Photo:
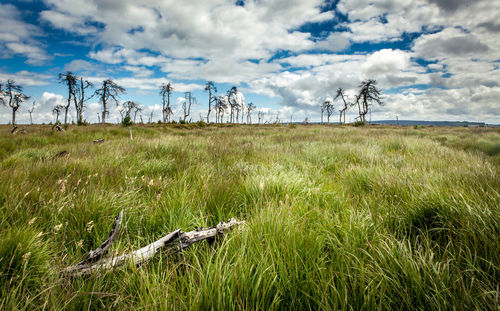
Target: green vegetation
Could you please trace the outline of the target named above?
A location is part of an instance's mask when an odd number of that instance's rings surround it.
[[[128,128],[108,125],[69,126],[66,132],[52,132],[49,126],[29,126],[27,134],[10,135],[8,126],[0,127],[0,309],[203,309],[264,309],[428,309],[496,310],[498,306],[500,271],[500,131],[494,129],[413,127],[343,126],[212,126],[190,124],[131,126],[134,139],[130,141]],[[64,278],[57,271],[84,258],[86,253],[106,239],[115,216],[122,208],[124,212],[123,228],[110,253],[117,254],[143,246],[178,228],[188,231],[234,217],[246,220],[247,224],[213,243],[198,243],[177,256],[160,256],[138,268],[131,266],[86,277]],[[97,138],[105,138],[104,144],[92,144]],[[53,157],[62,151],[68,151],[67,156]]]

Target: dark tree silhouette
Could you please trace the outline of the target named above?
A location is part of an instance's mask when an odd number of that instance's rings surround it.
[[[118,98],[120,93],[125,93],[125,88],[121,87],[111,80],[109,79],[103,81],[101,88],[97,89],[93,95],[98,96],[103,106],[102,116],[101,123],[105,123],[106,115],[109,115],[109,111],[107,109],[107,105],[110,99],[114,101],[118,106]]]
[[[376,80],[368,80],[362,82],[359,86],[360,90],[356,98],[356,103],[358,104],[359,114],[360,121],[366,122],[366,114],[368,113],[369,109],[373,102],[380,104],[378,105],[383,105],[383,102],[381,100],[381,90],[376,87]]]
[[[251,122],[251,111],[255,109],[256,107],[251,101],[247,106],[247,123],[250,124],[251,124],[252,120]]]
[[[348,108],[351,104],[349,104],[346,100],[345,91],[341,88],[339,88],[335,97],[333,100],[334,101],[338,98],[340,97],[342,100],[344,105],[342,109],[339,109],[340,115],[339,124],[342,124],[342,115],[343,117],[343,122],[345,125],[345,115]]]
[[[74,94],[73,93],[73,98],[76,112],[77,120],[77,124],[83,124],[83,113],[85,106],[85,102],[94,96],[91,96],[87,98],[85,96],[85,90],[89,88],[93,88],[93,83],[82,79],[84,78],[80,77],[79,85],[78,85]]]
[[[77,87],[77,79],[78,79],[72,72],[68,71],[64,73],[59,73],[59,83],[65,83],[68,88],[68,94],[67,103],[64,107],[65,111],[65,116],[64,123],[67,124],[67,119],[69,107],[70,107],[72,98],[74,98],[75,105],[76,107],[76,95],[75,95]]]
[[[61,105],[58,105],[54,107],[52,111],[53,114],[56,115],[56,119],[55,124],[58,124],[59,122],[59,116],[63,109],[65,109],[65,106]]]
[[[207,123],[210,123],[210,115],[212,111],[215,107],[216,98],[215,94],[217,91],[213,81],[208,81],[206,85],[205,86],[205,91],[208,91],[209,95],[208,102]],[[212,103],[214,103],[214,106],[212,106]]]
[[[173,112],[170,105],[170,96],[171,94],[174,90],[170,82],[166,84],[164,83],[163,83],[160,88],[160,94],[162,97],[162,105],[163,121],[164,123],[169,122],[170,122],[170,117],[173,113]]]
[[[321,111],[321,122],[323,125],[323,114],[326,113],[328,122],[328,125],[330,122],[330,118],[333,113],[334,109],[334,107],[332,101],[328,100],[327,100],[322,104]]]
[[[15,83],[15,81],[9,79],[5,85],[0,84],[0,104],[4,105],[4,106],[8,105],[12,110],[12,125],[15,125],[16,119],[16,114],[22,103],[31,98],[23,93],[23,87]]]

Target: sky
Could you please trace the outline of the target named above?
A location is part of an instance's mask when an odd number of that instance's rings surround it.
[[[233,86],[237,87],[246,104],[252,102],[256,107],[251,120],[257,122],[257,111],[264,111],[264,120],[299,121],[320,121],[320,104],[334,96],[338,88],[343,87],[352,102],[361,81],[374,78],[383,95],[383,105],[373,105],[371,113],[372,120],[400,119],[423,120],[478,121],[500,124],[500,1],[488,0],[228,0],[24,0],[15,1],[2,0],[0,4],[0,81],[15,80],[31,98],[18,111],[17,120],[20,124],[29,122],[28,110],[36,100],[33,116],[34,123],[54,122],[53,107],[66,102],[67,90],[57,79],[60,72],[70,71],[98,85],[105,79],[111,79],[128,91],[119,97],[122,101],[133,100],[143,106],[143,119],[147,122],[152,112],[154,121],[161,119],[160,84],[170,82],[173,86],[172,102],[175,120],[182,116],[180,107],[186,91],[190,91],[197,100],[190,117],[193,122],[206,115],[209,94],[203,90],[207,81],[214,81],[219,94],[224,94]],[[87,102],[83,118],[95,123],[102,106],[95,97]],[[0,107],[0,123],[10,123],[12,111],[7,107]],[[108,120],[115,123],[120,119],[119,108],[113,105]],[[357,109],[353,108],[347,113],[346,121],[354,121]],[[76,121],[75,108],[70,107],[70,120]],[[342,103],[335,101],[335,121]]]

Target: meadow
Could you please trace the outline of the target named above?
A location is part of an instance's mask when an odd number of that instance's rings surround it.
[[[389,310],[499,310],[500,286],[500,129],[372,126],[266,125],[210,126],[153,124],[132,126],[133,140],[129,137],[129,129],[118,125],[71,126],[64,132],[54,132],[49,125],[28,126],[26,134],[11,135],[9,126],[0,126],[0,310],[70,309],[174,310],[291,310],[296,309]],[[131,265],[86,276],[70,278],[59,273],[64,268],[85,258],[86,254],[107,238],[114,218],[123,208],[124,218],[119,237],[110,250],[110,254],[120,254],[145,245],[178,228],[186,231],[214,225],[233,217],[247,222],[213,243],[199,242],[176,255],[160,255],[138,267]],[[106,139],[103,144],[92,144],[98,138]],[[67,156],[55,157],[61,151],[68,151]]]

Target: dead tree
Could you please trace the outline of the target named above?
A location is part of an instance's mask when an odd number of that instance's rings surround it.
[[[186,118],[190,115],[191,111],[191,106],[196,103],[196,98],[192,96],[192,93],[190,92],[185,92],[185,99],[183,102],[182,106],[184,115],[183,120],[185,122],[186,122]]]
[[[137,109],[138,105],[138,104],[133,101],[127,101],[122,103],[122,108],[120,111],[121,117],[122,115],[122,120],[127,117],[131,117],[132,110]]]
[[[347,103],[344,93],[346,92],[341,88],[339,88],[335,97],[333,100],[334,101],[338,98],[340,97],[342,100],[344,105],[342,109],[339,109],[340,114],[339,119],[339,124],[342,124],[342,115],[343,117],[343,122],[345,125],[345,117],[346,111],[349,109],[347,108],[353,104]]]
[[[356,102],[358,106],[359,112],[359,117],[361,122],[366,122],[366,114],[368,113],[369,109],[373,102],[380,104],[378,105],[383,105],[381,98],[381,90],[377,88],[376,84],[376,80],[369,80],[361,82],[359,86],[360,90],[356,98]]]
[[[166,235],[154,242],[137,250],[121,255],[108,258],[104,258],[112,244],[118,237],[123,218],[123,210],[115,218],[112,229],[108,237],[98,248],[90,251],[85,259],[74,265],[66,268],[61,271],[63,275],[74,276],[90,274],[96,272],[110,270],[128,263],[138,265],[145,262],[154,257],[161,251],[165,254],[173,254],[181,251],[192,244],[206,239],[212,240],[221,235],[233,227],[244,223],[233,218],[226,222],[221,222],[214,227],[206,228],[200,228],[196,230],[188,232],[184,232],[178,229]]]
[[[102,123],[106,123],[106,115],[109,115],[109,111],[107,109],[107,105],[110,100],[113,100],[118,106],[118,98],[120,94],[125,93],[125,88],[121,87],[111,80],[109,79],[103,81],[102,86],[94,92],[94,96],[98,96],[103,106],[102,117],[100,120]]]
[[[134,103],[135,105],[134,110],[135,108],[133,121],[135,124],[136,120],[136,117],[138,112],[142,112],[143,110],[143,108],[139,105],[135,103]],[[142,114],[141,117],[141,123],[143,123],[142,120]]]
[[[233,123],[234,123],[234,113],[237,108],[238,104],[235,99],[235,96],[237,93],[238,92],[237,87],[233,86],[227,93],[228,105],[229,103],[230,111],[230,122]]]
[[[223,120],[224,114],[228,107],[228,104],[227,95],[216,96],[215,108],[216,116],[216,123],[223,123]]]
[[[85,90],[89,88],[93,88],[93,83],[82,79],[84,78],[80,77],[80,82],[73,95],[73,98],[76,112],[77,120],[77,124],[83,124],[83,113],[85,106],[85,102],[91,98],[93,97],[93,95],[87,98],[85,96]]]
[[[148,122],[148,123],[152,123],[153,121],[154,107],[152,107],[152,108]]]
[[[265,115],[263,111],[258,111],[258,123],[261,124],[264,118],[264,114]]]
[[[328,100],[327,100],[322,104],[321,115],[321,122],[323,125],[323,114],[326,113],[328,122],[329,125],[330,123],[330,118],[333,113],[334,109],[334,107],[332,101]]]
[[[252,123],[251,118],[251,114],[252,110],[253,110],[257,107],[251,102],[247,105],[247,123],[250,124]]]
[[[59,122],[59,116],[62,111],[63,110],[65,106],[61,105],[57,105],[53,108],[52,112],[55,116],[56,114],[56,119],[55,124],[58,124]]]
[[[29,114],[30,118],[30,124],[32,125],[33,123],[32,118],[32,114],[34,110],[36,103],[36,101],[33,101],[32,106],[30,109],[28,109]]]
[[[213,81],[208,81],[206,85],[205,86],[205,91],[208,91],[209,95],[208,102],[207,123],[210,123],[210,115],[212,111],[215,107],[216,98],[215,94],[217,91]],[[212,103],[214,103],[214,106],[212,106]]]
[[[73,97],[76,106],[76,97],[75,95],[77,87],[77,78],[72,72],[68,71],[64,73],[59,73],[59,83],[65,83],[68,88],[68,93],[67,104],[63,106],[65,110],[65,115],[64,124],[67,124],[68,111],[71,104],[71,101]]]
[[[163,122],[165,123],[170,122],[170,117],[173,113],[170,104],[170,96],[174,89],[173,88],[170,82],[166,84],[162,84],[160,88],[160,94],[162,97],[162,104]]]
[[[12,125],[15,125],[16,119],[16,114],[22,103],[31,98],[23,93],[23,87],[15,83],[15,81],[9,79],[4,86],[0,83],[0,104],[4,105],[4,106],[8,105],[12,110]]]

